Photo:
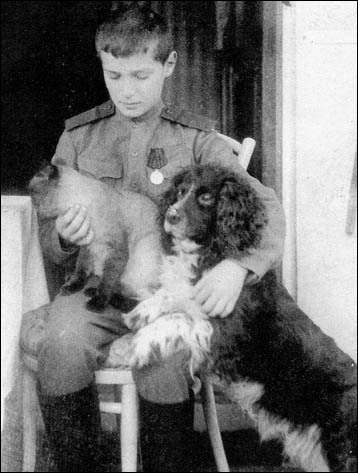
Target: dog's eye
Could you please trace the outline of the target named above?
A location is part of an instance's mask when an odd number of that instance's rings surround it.
[[[207,192],[208,193],[203,193],[198,196],[198,203],[203,206],[207,206],[205,207],[211,206],[214,204],[215,200],[212,194]]]

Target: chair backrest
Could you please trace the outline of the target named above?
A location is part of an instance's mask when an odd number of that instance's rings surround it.
[[[247,169],[255,147],[256,143],[255,139],[249,138],[245,138],[242,143],[239,142],[228,136],[218,133],[219,136],[231,145],[233,149],[238,155],[239,162],[241,166],[245,169]]]

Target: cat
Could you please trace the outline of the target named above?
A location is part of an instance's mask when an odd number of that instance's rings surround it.
[[[64,295],[71,294],[83,289],[91,275],[96,276],[97,285],[86,289],[85,294],[91,297],[86,304],[87,309],[101,313],[109,303],[116,306],[126,300],[137,300],[145,297],[149,289],[156,286],[159,264],[161,256],[161,241],[157,206],[146,196],[127,190],[115,190],[103,182],[81,174],[72,168],[45,163],[29,182],[29,191],[39,219],[50,219],[62,214],[75,204],[85,205],[94,233],[93,241],[85,246],[81,246],[77,257],[75,271],[61,290]]]

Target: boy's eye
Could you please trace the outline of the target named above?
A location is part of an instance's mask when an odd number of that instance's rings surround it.
[[[135,78],[135,79],[142,80],[148,79],[149,78],[149,74],[146,72],[142,72],[144,73],[136,73],[131,76]],[[114,73],[106,72],[107,77],[111,80],[118,80],[121,78],[121,74],[117,73]]]
[[[116,80],[120,78],[121,77],[117,74],[108,74],[107,72],[107,76],[112,80]]]

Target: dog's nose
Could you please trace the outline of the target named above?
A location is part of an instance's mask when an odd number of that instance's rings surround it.
[[[166,219],[168,222],[169,223],[173,225],[179,223],[181,219],[181,213],[179,210],[172,206],[170,206],[166,213]]]

